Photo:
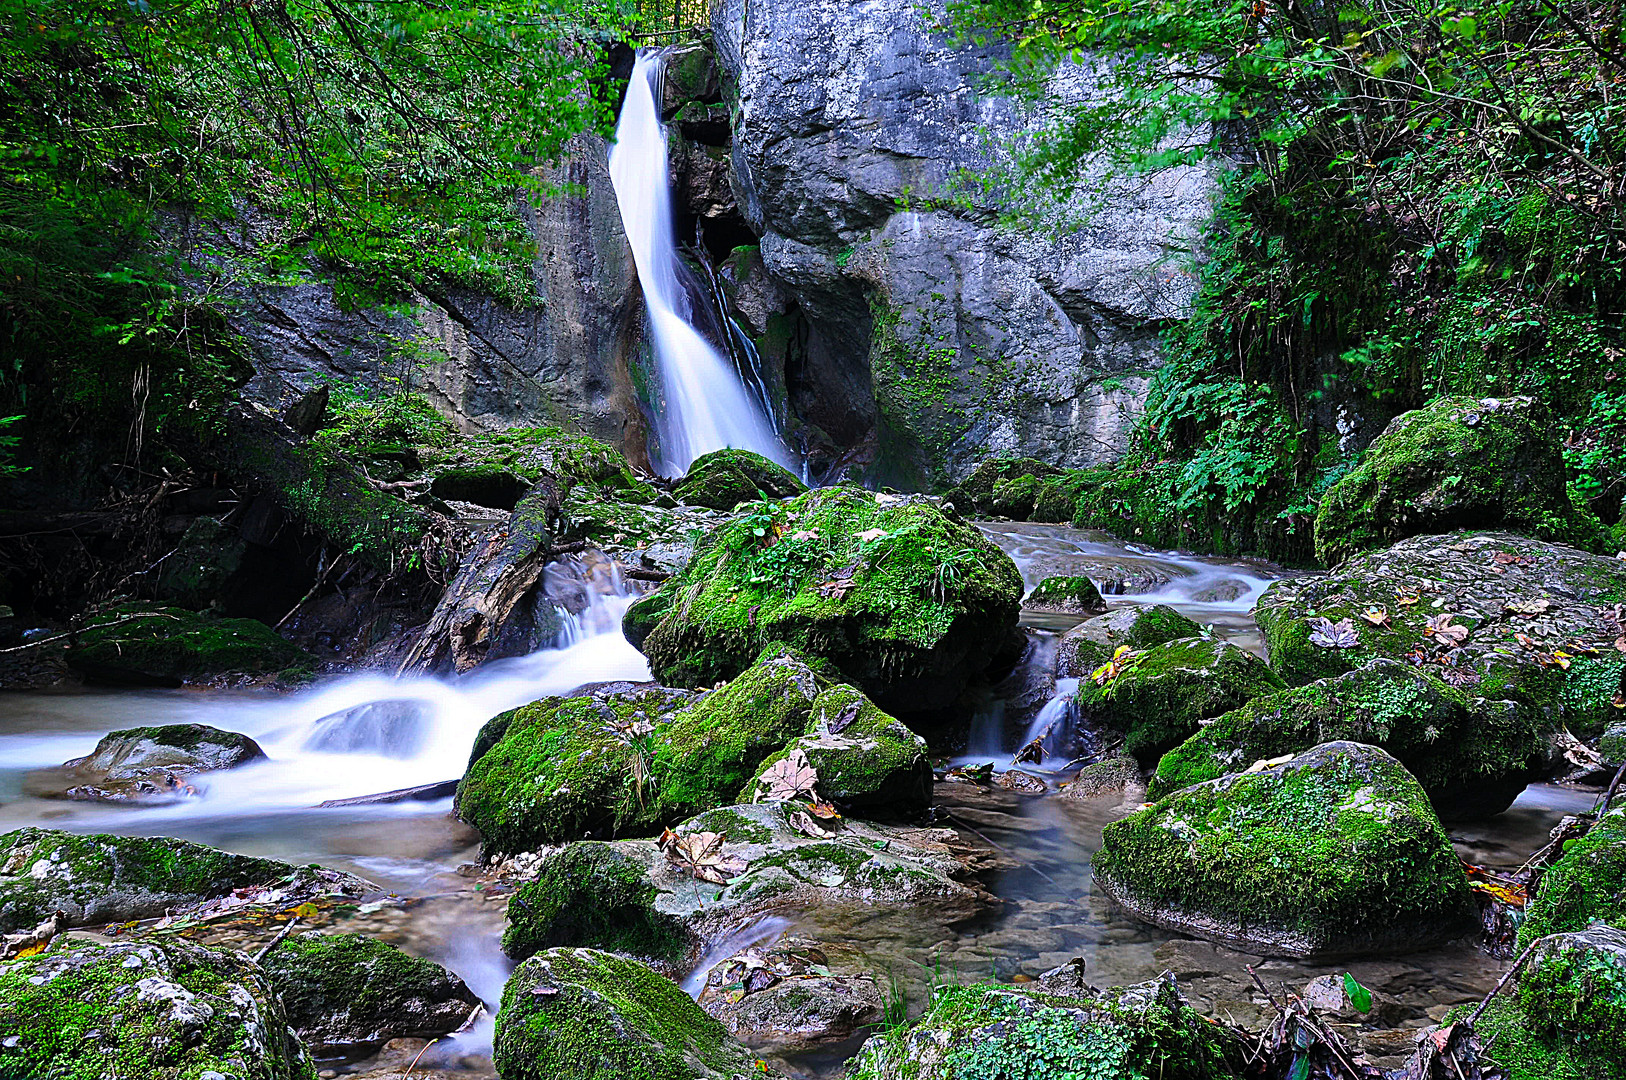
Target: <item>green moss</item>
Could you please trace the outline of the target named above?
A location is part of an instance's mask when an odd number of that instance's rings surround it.
[[[419,451],[429,475],[436,478],[437,488],[445,479],[507,476],[526,489],[547,476],[556,479],[564,489],[582,487],[601,492],[614,492],[628,502],[651,502],[657,497],[653,487],[636,476],[623,454],[595,438],[556,427],[518,427],[466,436],[442,451]]]
[[[792,751],[800,750],[818,775],[818,793],[848,813],[865,816],[880,812],[898,813],[920,810],[930,805],[932,776],[926,742],[906,726],[877,707],[856,688],[843,684],[824,690],[814,702],[805,733],[784,750],[762,761],[757,777]],[[762,794],[755,778],[742,793],[747,798]]]
[[[1603,1058],[1571,1045],[1571,1040],[1551,1037],[1532,1029],[1524,1012],[1514,995],[1504,994],[1493,998],[1475,1028],[1483,1041],[1492,1043],[1488,1058],[1507,1069],[1509,1080],[1623,1080],[1626,1076],[1620,1060]],[[1447,1023],[1462,1018],[1459,1010],[1447,1017]]]
[[[717,808],[695,816],[684,823],[687,831],[696,832],[713,832],[723,835],[729,843],[768,844],[774,837],[771,829],[746,817],[733,808]]]
[[[1120,647],[1141,651],[1179,639],[1202,636],[1203,630],[1197,623],[1166,605],[1143,607],[1136,605],[1117,609],[1085,621],[1067,632],[1058,643],[1057,672],[1060,677],[1080,678],[1088,676],[1109,660]]]
[[[1599,922],[1626,929],[1626,809],[1613,808],[1584,837],[1566,842],[1561,858],[1542,875],[1537,892],[1528,907],[1516,943],[1521,950],[1536,939],[1550,934],[1578,931]]]
[[[509,900],[502,950],[518,960],[555,945],[587,945],[667,963],[679,961],[688,951],[689,939],[680,922],[653,909],[656,892],[645,867],[610,844],[598,842],[575,842],[549,854],[540,865],[535,878],[522,885]]]
[[[1062,475],[1062,470],[1033,458],[995,458],[983,459],[966,478],[946,492],[945,496],[964,514],[1000,515],[1025,520],[1033,508],[1043,482]]]
[[[742,503],[764,498],[773,499],[788,498],[807,491],[806,485],[785,469],[764,457],[746,450],[722,449],[701,456],[691,464],[686,475],[674,489],[674,494],[683,502],[720,511],[730,511]]]
[[[1030,520],[1051,523],[1062,523],[1070,521],[1074,516],[1078,501],[1097,479],[1093,474],[1074,469],[1060,476],[1041,480],[1034,501]]]
[[[278,674],[290,679],[306,677],[314,670],[315,659],[256,620],[218,618],[168,607],[114,626],[113,620],[147,610],[130,604],[111,610],[109,621],[80,631],[69,654],[69,664],[90,675],[129,672],[157,678],[204,679],[234,673],[253,675]]]
[[[1042,581],[1024,598],[1023,605],[1027,609],[1095,615],[1106,611],[1106,604],[1099,591],[1090,578],[1083,576],[1048,577]]]

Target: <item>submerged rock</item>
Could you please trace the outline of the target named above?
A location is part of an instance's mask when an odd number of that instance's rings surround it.
[[[734,1080],[763,1075],[752,1054],[728,1036],[721,1023],[705,1013],[677,984],[632,960],[591,949],[554,948],[528,959],[516,969],[505,987],[494,1036],[494,1060],[503,1080],[630,1080]]]
[[[1615,804],[1582,837],[1566,842],[1561,858],[1543,872],[1518,932],[1517,948],[1522,949],[1538,938],[1551,934],[1578,931],[1600,922],[1626,931],[1626,804]]]
[[[778,1053],[804,1053],[825,1045],[840,1043],[881,1020],[886,1006],[881,975],[858,950],[848,945],[797,938],[781,938],[770,945],[749,949],[717,962],[707,973],[698,1002],[702,1009],[720,1021],[731,1036],[748,1046]]]
[[[1505,528],[1565,542],[1590,542],[1597,527],[1570,505],[1560,428],[1546,409],[1529,398],[1477,399],[1454,396],[1397,417],[1369,447],[1356,468],[1326,491],[1315,520],[1316,556],[1323,564],[1334,567],[1356,551],[1387,546],[1403,538],[1464,528]]]
[[[674,489],[674,493],[682,502],[719,511],[730,511],[741,504],[762,499],[782,499],[805,493],[808,487],[787,470],[766,458],[747,450],[723,449],[702,455],[690,465],[687,473]]]
[[[1511,703],[1472,699],[1422,670],[1395,660],[1378,660],[1357,671],[1261,697],[1215,720],[1161,758],[1149,792],[1156,799],[1174,790],[1248,768],[1255,761],[1297,754],[1326,741],[1353,741],[1379,746],[1398,759],[1421,783],[1442,818],[1455,821],[1501,813],[1546,766],[1550,753],[1546,732],[1529,711]]]
[[[229,769],[266,757],[253,738],[199,724],[177,724],[118,730],[103,737],[90,755],[68,761],[60,768],[30,775],[26,785],[32,794],[78,800],[121,802],[194,793],[190,778],[205,772]]]
[[[1150,982],[1101,990],[1087,987],[1062,995],[983,985],[946,988],[935,996],[928,1012],[902,1034],[871,1037],[848,1070],[848,1080],[958,1080],[965,1077],[1084,1076],[1125,1080],[1152,1075],[1170,1080],[1216,1080],[1243,1075],[1244,1046],[1224,1028],[1205,1019],[1183,1001],[1172,975]]]
[[[1056,671],[1057,678],[1085,678],[1110,659],[1120,645],[1139,651],[1182,638],[1196,637],[1202,635],[1202,626],[1166,605],[1143,607],[1137,605],[1118,608],[1079,624],[1062,635],[1057,648]]]
[[[1001,659],[1011,660],[1022,585],[1014,563],[976,529],[945,513],[940,502],[922,497],[888,496],[847,488],[827,488],[729,519],[682,572],[627,610],[625,625],[663,684],[705,687],[741,673],[768,642],[783,642],[827,661],[884,708],[895,713],[926,711],[952,703],[967,683]]]
[[[285,679],[307,678],[314,668],[314,658],[276,634],[269,626],[252,619],[218,618],[176,608],[162,608],[155,611],[117,609],[112,620],[80,631],[67,655],[68,666],[88,680],[116,685],[173,686],[231,675],[276,675]]]
[[[1379,748],[1348,742],[1324,743],[1272,769],[1231,775],[1183,789],[1103,830],[1103,846],[1094,861],[1096,880],[1115,901],[1142,920],[1255,954],[1319,960],[1351,955],[1402,952],[1441,944],[1472,929],[1472,909],[1465,873],[1420,784],[1393,758]]]
[[[1069,615],[1099,615],[1106,611],[1106,604],[1099,591],[1088,576],[1049,577],[1039,583],[1022,601],[1022,608],[1028,611]]]
[[[399,1037],[435,1038],[459,1029],[480,1001],[461,979],[436,963],[406,954],[388,943],[354,934],[327,934],[311,930],[285,939],[259,961],[283,1004],[288,1020],[319,1058],[353,1054]]]
[[[0,964],[0,1076],[170,1080],[231,1077],[240,1080],[315,1080],[314,1066],[286,1018],[281,1001],[263,972],[241,953],[210,950],[182,940],[90,944],[61,937],[45,953]]]
[[[1417,664],[1467,693],[1491,700],[1512,700],[1540,710],[1546,723],[1589,736],[1620,714],[1613,701],[1626,690],[1626,655],[1614,648],[1613,606],[1626,600],[1626,561],[1590,555],[1575,548],[1502,532],[1413,537],[1385,550],[1355,555],[1327,576],[1277,581],[1259,599],[1255,615],[1266,637],[1271,667],[1293,686],[1360,668],[1381,657]]]

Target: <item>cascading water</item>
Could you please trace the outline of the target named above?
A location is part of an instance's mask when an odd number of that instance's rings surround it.
[[[664,407],[655,410],[661,472],[679,475],[700,455],[727,447],[751,450],[794,470],[796,463],[777,435],[762,406],[751,396],[735,367],[692,326],[689,296],[680,283],[669,183],[666,133],[660,119],[660,84],[664,67],[662,52],[640,49],[630,81],[609,160],[610,174],[645,299]]]

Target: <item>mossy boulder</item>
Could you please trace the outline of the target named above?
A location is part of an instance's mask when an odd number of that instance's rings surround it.
[[[848,1069],[848,1080],[960,1080],[971,1077],[1087,1077],[1091,1080],[1230,1080],[1244,1076],[1244,1046],[1226,1029],[1202,1017],[1183,1000],[1171,975],[1151,982],[1065,996],[986,985],[949,987],[935,995],[928,1012],[909,1028],[872,1037]]]
[[[531,957],[517,968],[505,986],[494,1038],[494,1061],[503,1080],[734,1080],[763,1074],[750,1053],[728,1036],[719,1022],[706,1014],[677,984],[636,961],[590,949],[555,948]]]
[[[716,962],[706,973],[698,1004],[747,1047],[759,1047],[779,1055],[805,1053],[823,1047],[837,1047],[862,1030],[878,1023],[885,1013],[885,972],[849,944],[782,936],[768,946],[755,946]]]
[[[629,502],[651,502],[657,497],[653,486],[636,475],[621,452],[592,437],[554,427],[517,427],[465,436],[437,449],[419,448],[417,452],[436,497],[470,502],[511,511],[526,492],[544,479],[552,479],[563,490],[583,489],[610,494]]]
[[[121,802],[193,793],[196,774],[232,768],[266,758],[262,749],[250,737],[199,724],[177,724],[125,729],[104,735],[90,755],[68,761],[59,769],[42,770],[28,777],[26,785],[31,794],[80,800]]]
[[[1023,610],[1035,612],[1067,615],[1098,616],[1106,611],[1106,604],[1099,591],[1089,577],[1082,576],[1046,577],[1022,601]]]
[[[843,684],[822,691],[814,702],[806,731],[783,751],[766,759],[742,794],[751,797],[762,795],[761,774],[790,753],[800,751],[818,775],[818,794],[847,813],[863,817],[909,814],[930,806],[933,776],[926,741],[901,722],[879,709],[856,688]]]
[[[1254,612],[1266,639],[1271,667],[1293,686],[1364,667],[1375,659],[1422,660],[1425,668],[1470,694],[1492,700],[1511,700],[1535,709],[1554,727],[1562,724],[1578,735],[1594,735],[1620,712],[1612,705],[1626,678],[1626,656],[1613,648],[1613,625],[1607,618],[1615,604],[1626,602],[1626,561],[1598,557],[1568,546],[1502,532],[1412,537],[1387,549],[1354,555],[1330,575],[1276,581],[1261,595]],[[1445,639],[1430,631],[1430,621],[1446,616],[1467,635],[1448,630]]]
[[[1331,567],[1357,551],[1386,546],[1407,537],[1466,528],[1503,528],[1561,541],[1590,541],[1598,529],[1573,508],[1568,497],[1560,427],[1545,408],[1529,398],[1479,399],[1452,396],[1397,417],[1369,447],[1358,466],[1323,496],[1314,526],[1317,559]]]
[[[807,486],[787,470],[769,459],[747,450],[723,449],[702,455],[693,462],[685,475],[674,488],[674,493],[682,502],[719,511],[731,511],[741,504],[762,499],[784,499],[807,492]]]
[[[520,852],[591,835],[648,834],[659,818],[653,784],[649,782],[647,763],[654,743],[693,700],[692,694],[647,686],[608,684],[574,696],[547,698],[498,715],[481,730],[454,802],[456,815],[480,832],[489,852]]]
[[[521,887],[509,903],[503,945],[505,954],[520,960],[546,947],[590,945],[664,965],[675,965],[688,955],[692,941],[682,919],[654,908],[657,891],[645,860],[633,857],[616,844],[586,841],[570,844],[548,853],[538,867],[534,879]]]
[[[560,507],[557,539],[562,543],[586,541],[625,564],[672,574],[681,570],[691,558],[699,539],[714,530],[723,519],[716,511],[694,506],[663,506],[629,502],[585,487],[577,487],[564,497]]]
[[[76,834],[30,827],[0,835],[0,934],[31,929],[60,910],[66,926],[87,926],[160,916],[168,911],[226,895],[241,887],[259,886],[313,872],[278,861],[234,854],[179,839]],[[358,896],[371,889],[367,883],[351,876],[320,871],[331,878],[332,890]]]
[[[1536,939],[1551,934],[1583,930],[1598,922],[1626,930],[1626,803],[1617,801],[1584,836],[1566,842],[1561,857],[1542,874],[1535,894],[1528,905],[1518,934],[1517,945],[1521,950]]]
[[[1510,1080],[1626,1080],[1626,930],[1602,926],[1540,938],[1513,988],[1492,998],[1475,1029],[1491,1059],[1506,1069]],[[1461,1008],[1446,1018],[1448,1024],[1462,1019],[1471,1009]]]
[[[965,479],[945,493],[944,497],[951,502],[964,514],[984,514],[1026,519],[1032,510],[1043,481],[1063,474],[1063,470],[1034,458],[996,458],[981,461]]]
[[[1029,520],[1047,523],[1067,523],[1074,517],[1076,505],[1085,491],[1099,481],[1091,471],[1071,470],[1060,475],[1041,479],[1038,486]]]
[[[392,1038],[437,1038],[460,1028],[480,1001],[461,979],[434,962],[410,955],[385,942],[354,934],[327,934],[309,931],[286,938],[260,960],[260,965],[281,1000],[289,1021],[318,1057],[348,1055],[381,1045]]]
[[[1626,716],[1607,725],[1598,741],[1597,750],[1607,764],[1618,766],[1626,762]]]
[[[215,951],[181,940],[121,942],[94,945],[59,936],[46,953],[0,964],[0,1077],[76,1080],[199,1080],[218,1077],[236,1080],[315,1080],[315,1068],[284,1014],[283,1006],[264,973],[241,953]]]
[[[658,680],[672,686],[707,687],[743,672],[767,643],[782,642],[827,661],[883,708],[898,714],[936,709],[952,703],[968,683],[998,661],[1010,659],[1023,583],[1013,563],[997,546],[928,497],[882,495],[851,488],[829,488],[739,514],[720,527],[684,570],[634,607],[642,648]]]
[[[177,685],[235,675],[255,676],[276,675],[288,680],[308,677],[315,668],[315,658],[277,635],[268,625],[249,618],[218,618],[177,608],[161,608],[146,614],[140,609],[117,608],[107,621],[95,624],[78,633],[67,655],[69,666],[89,680],[122,685]]]
[[[1380,660],[1354,672],[1261,697],[1213,721],[1160,759],[1148,793],[1155,799],[1177,789],[1248,768],[1255,761],[1297,754],[1323,742],[1350,741],[1380,746],[1395,757],[1419,780],[1443,820],[1460,820],[1500,814],[1545,767],[1550,754],[1547,735],[1529,710],[1512,703],[1472,699],[1424,671],[1400,661]]]
[[[1441,944],[1473,929],[1473,911],[1466,875],[1421,786],[1394,758],[1379,748],[1346,741],[1317,746],[1284,764],[1262,771],[1233,774],[1177,791],[1144,810],[1107,826],[1094,865],[1096,881],[1110,897],[1138,918],[1165,928],[1213,940],[1244,952],[1320,961],[1350,955],[1406,952]]]
[[[1112,732],[1123,736],[1123,750],[1148,765],[1197,731],[1202,722],[1227,713],[1262,695],[1282,689],[1284,684],[1257,656],[1234,644],[1209,637],[1181,638],[1123,656],[1116,673],[1105,673],[1101,682],[1082,678],[1073,701],[1082,724],[1094,732]]]
[[[1064,633],[1058,643],[1056,659],[1057,678],[1086,678],[1109,660],[1120,646],[1139,651],[1179,639],[1201,636],[1203,627],[1166,605],[1122,607],[1087,620]]]

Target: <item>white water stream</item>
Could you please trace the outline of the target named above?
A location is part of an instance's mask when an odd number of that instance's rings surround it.
[[[645,300],[663,401],[656,410],[659,468],[668,475],[682,475],[697,456],[727,447],[751,450],[798,472],[796,462],[777,436],[762,406],[750,394],[732,363],[692,326],[689,295],[681,286],[668,174],[667,137],[659,115],[664,56],[657,50],[640,50],[630,82],[609,159],[610,173]]]

